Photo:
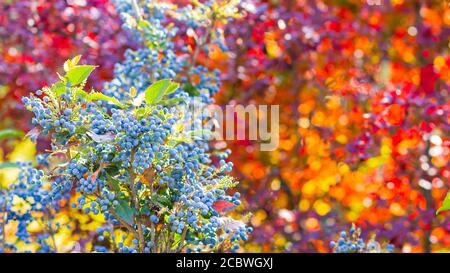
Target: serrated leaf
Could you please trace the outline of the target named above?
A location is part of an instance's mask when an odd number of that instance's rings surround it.
[[[72,68],[66,73],[66,77],[69,83],[73,86],[83,83],[89,76],[96,67],[97,66],[87,65],[79,65],[81,66],[76,66]]]
[[[164,95],[168,95],[172,93],[178,89],[180,85],[178,84],[180,83],[176,83],[172,82],[171,83],[167,89],[166,90]]]
[[[134,220],[134,209],[132,209],[127,201],[123,199],[119,199],[118,202],[119,203],[115,209],[118,216],[126,222],[131,225],[133,224]]]
[[[100,100],[109,102],[121,108],[127,108],[127,106],[115,98],[114,97],[110,97],[102,93],[96,92],[90,92],[92,93],[88,93],[87,100],[88,101],[96,101]]]
[[[73,58],[68,60],[67,59],[65,63],[64,61],[64,65],[63,67],[65,72],[67,72],[71,70],[72,68],[76,66],[81,58],[81,55],[78,55]]]
[[[450,210],[450,191],[449,191],[446,196],[441,207],[436,211],[436,215],[440,213],[441,212],[448,210]]]
[[[0,130],[0,139],[9,138],[19,138],[24,136],[25,135],[22,131],[14,129],[3,129],[5,130]]]
[[[147,104],[155,104],[159,102],[163,97],[165,95],[172,93],[178,88],[179,84],[173,82],[169,79],[164,79],[158,81],[154,83],[146,89],[145,94],[145,100]]]
[[[88,93],[82,89],[80,88],[76,88],[74,92],[75,92],[75,96],[78,97],[80,97],[86,100],[89,96],[89,93]]]

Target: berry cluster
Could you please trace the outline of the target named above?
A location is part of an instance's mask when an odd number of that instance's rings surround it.
[[[191,95],[199,96],[208,103],[214,102],[211,96],[218,92],[220,87],[220,72],[216,69],[212,70],[197,63],[200,53],[208,54],[216,44],[222,51],[228,50],[224,45],[223,26],[230,20],[239,16],[235,9],[239,2],[231,1],[223,6],[219,5],[217,1],[196,2],[194,7],[190,4],[180,7],[148,0],[132,1],[114,0],[117,10],[124,22],[123,28],[129,31],[136,42],[144,45],[135,50],[129,49],[125,52],[125,60],[115,65],[115,78],[105,85],[105,94],[121,99],[128,97],[130,88],[134,87],[138,93],[143,92],[152,82],[162,79],[171,78],[181,82],[184,91]],[[192,44],[190,40],[196,41]]]
[[[17,182],[12,184],[7,190],[2,192],[0,200],[0,213],[3,217],[1,225],[4,227],[11,223],[17,223],[17,227],[14,234],[15,236],[15,241],[7,240],[1,238],[0,252],[9,251],[16,251],[19,242],[26,245],[34,243],[40,246],[38,250],[41,252],[50,252],[54,250],[54,246],[50,246],[50,237],[53,233],[51,224],[52,218],[52,213],[58,208],[58,203],[51,193],[46,187],[46,178],[43,171],[32,168],[31,162],[16,162],[20,171]],[[45,232],[41,232],[33,235],[28,231],[28,226],[33,223],[39,225],[44,225]]]
[[[348,233],[346,231],[342,231],[339,236],[338,242],[332,241],[330,242],[330,246],[333,250],[334,253],[390,253],[394,251],[394,245],[390,244],[383,246],[372,237],[369,241],[365,242],[361,237],[361,229],[357,227],[353,224]]]
[[[120,28],[121,23],[112,3],[108,0],[73,1],[59,0],[23,0],[21,1],[1,1],[0,14],[0,56],[0,102],[2,106],[0,110],[3,117],[1,122],[2,128],[12,126],[26,130],[30,129],[29,117],[20,104],[20,98],[32,90],[36,90],[56,80],[56,72],[62,61],[71,56],[82,54],[85,62],[99,64],[99,69],[90,79],[89,84],[100,89],[104,81],[111,79],[114,66],[121,59],[126,48],[133,46],[127,38],[125,32]]]

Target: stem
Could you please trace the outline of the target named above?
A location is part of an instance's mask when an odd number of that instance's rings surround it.
[[[132,2],[133,8],[139,20],[142,20],[143,19],[139,6],[137,2],[137,0],[132,0]]]
[[[182,252],[181,251],[184,246],[184,243],[183,245],[187,232],[187,228],[188,230],[187,226],[186,226],[183,231],[182,236],[181,236],[179,244],[176,250],[177,254],[178,252]]]
[[[434,217],[432,217],[432,218],[428,220],[429,227],[426,228],[424,232],[423,244],[425,253],[431,253],[432,249],[431,247],[431,243],[430,239],[433,228],[433,223]],[[435,210],[434,205],[432,194],[432,189],[427,190],[429,189],[422,188],[422,194],[423,194],[426,201],[426,210]],[[426,143],[426,147],[425,151],[428,152],[430,148],[431,144],[429,139]],[[422,176],[427,176],[426,172],[422,170]]]
[[[55,238],[54,236],[54,232],[51,226],[50,215],[48,210],[46,210],[45,213],[45,217],[46,223],[44,223],[44,226],[46,231],[50,236],[53,246],[54,249],[57,254],[58,252],[58,251]]]
[[[152,221],[151,225],[151,229],[150,240],[152,244],[151,248],[154,248],[155,244],[155,241],[156,229],[155,225]]]
[[[202,48],[206,45],[211,35],[212,31],[214,27],[216,18],[215,19],[215,15],[213,12],[211,22],[207,27],[206,29],[206,33],[201,37],[199,42],[194,51],[191,61],[191,65],[190,69],[192,69],[196,63],[197,59],[198,56],[201,49]]]
[[[143,235],[142,225],[139,213],[140,211],[140,205],[136,190],[135,184],[136,176],[133,169],[132,164],[129,168],[130,178],[131,178],[130,182],[131,194],[131,201],[136,211],[136,215],[135,220],[137,227],[137,237],[139,246],[139,250],[141,253],[144,251],[145,245],[144,246],[145,241],[144,234]],[[134,162],[134,157],[135,153],[134,149],[131,154],[131,162]]]
[[[162,233],[162,229],[160,232],[156,233],[155,243],[152,247],[156,248],[155,249],[155,252],[161,252],[162,250],[161,245],[163,244],[156,244],[157,241],[158,243],[160,236],[161,238]]]
[[[111,209],[109,212],[124,226],[125,226],[130,233],[134,234],[134,236],[138,237],[138,235],[135,229],[130,225],[126,222],[121,219],[119,215],[113,210]]]
[[[1,252],[5,252],[5,244],[6,230],[5,228],[7,216],[6,207],[6,199],[2,201],[2,212],[3,212],[1,216],[1,227],[0,242],[0,246]],[[6,191],[2,190],[2,196],[4,196],[6,198]]]

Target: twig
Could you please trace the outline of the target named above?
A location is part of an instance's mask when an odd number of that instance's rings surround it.
[[[122,225],[126,227],[128,231],[132,233],[134,236],[138,237],[138,235],[135,229],[129,224],[120,218],[114,210],[110,209],[110,211],[109,211]]]
[[[136,176],[133,169],[132,164],[129,168],[130,178],[131,197],[131,201],[136,211],[136,215],[135,219],[137,227],[137,231],[139,247],[139,251],[142,253],[144,251],[145,245],[144,246],[145,241],[144,234],[143,235],[142,225],[139,213],[140,211],[140,206],[138,196],[137,196],[135,184]],[[129,161],[133,164],[134,160],[135,151],[133,150],[131,154],[131,161]]]
[[[46,210],[44,215],[45,215],[46,224],[45,222],[44,225],[44,226],[47,233],[49,234],[52,241],[53,247],[56,253],[58,252],[58,251],[55,238],[54,236],[54,232],[51,226],[50,215],[48,210]]]
[[[143,19],[139,6],[137,2],[137,0],[132,0],[133,8],[139,20],[142,20]]]
[[[2,190],[2,196],[4,196],[5,198],[2,203],[2,210],[3,212],[1,216],[1,232],[0,237],[1,235],[0,242],[0,248],[3,253],[5,250],[5,244],[6,230],[5,228],[7,216],[6,208],[6,191]]]
[[[216,19],[214,13],[212,16],[211,22],[206,29],[206,33],[202,36],[198,44],[196,47],[192,56],[191,63],[191,69],[193,68],[196,63],[198,55],[201,49],[202,48],[206,45],[210,37],[215,24]]]
[[[186,225],[184,229],[181,237],[180,240],[178,247],[177,246],[176,251],[177,253],[180,252],[185,245],[183,243],[185,239],[187,232],[188,229]]]

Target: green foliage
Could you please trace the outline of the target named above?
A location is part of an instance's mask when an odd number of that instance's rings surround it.
[[[116,206],[116,211],[117,215],[127,223],[131,225],[133,224],[134,220],[134,216],[135,212],[133,208],[130,207],[129,202],[124,199],[119,199],[118,201],[119,203],[117,207]]]
[[[97,101],[101,100],[102,101],[106,101],[111,103],[121,108],[127,108],[128,106],[122,103],[115,98],[114,97],[110,97],[99,92],[91,92],[86,98],[87,101]]]
[[[86,81],[86,80],[92,72],[96,67],[97,66],[87,65],[83,65],[79,66],[76,66],[72,67],[68,72],[67,70],[66,76],[65,76],[68,82],[69,83],[73,86],[79,85],[80,84]]]
[[[438,213],[448,210],[450,210],[450,191],[449,191],[446,196],[441,207],[436,211],[436,214],[440,214]]]
[[[179,84],[173,82],[169,79],[164,79],[156,82],[151,85],[146,89],[145,94],[145,100],[147,104],[155,104],[159,102],[160,102],[164,95],[168,95],[174,92],[179,86]]]

